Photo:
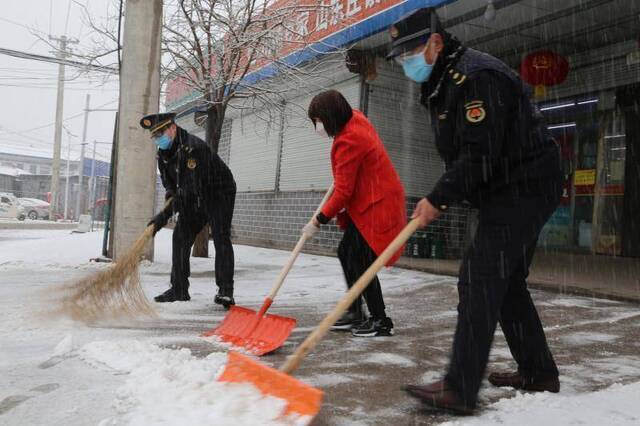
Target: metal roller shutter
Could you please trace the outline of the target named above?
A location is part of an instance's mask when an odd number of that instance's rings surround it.
[[[331,139],[320,137],[315,131],[306,113],[314,94],[292,100],[286,107],[286,116],[281,159],[279,188],[283,191],[318,189],[326,189],[332,181],[330,161]],[[343,94],[352,107],[359,108],[360,92],[361,85],[359,78],[355,77],[330,87]]]
[[[592,93],[625,85],[640,82],[640,62],[630,63],[627,56],[637,51],[636,41],[626,41],[614,45],[570,57],[571,69],[565,82],[557,86],[551,87],[548,93],[547,99],[562,98],[590,92]]]
[[[218,154],[223,161],[228,165],[230,157],[230,147],[232,132],[232,125],[233,119],[229,118],[225,118],[221,131],[221,136],[218,149]]]
[[[182,117],[176,118],[176,124],[188,132],[201,138],[203,138],[204,133],[204,129],[201,127],[196,125],[194,119],[194,113],[189,114]]]
[[[229,163],[230,145],[231,134],[232,128],[231,124],[233,120],[232,118],[225,118],[223,124],[221,132],[221,136],[218,149],[218,154],[227,164]],[[184,129],[188,132],[198,137],[204,141],[206,141],[206,129],[195,124],[194,119],[194,113],[176,119],[176,124]]]
[[[399,67],[389,65],[384,61],[378,61],[377,65],[378,77],[369,84],[368,115],[384,143],[405,187],[407,196],[422,197],[428,193],[444,171],[444,165],[437,151],[427,112],[419,102],[420,96],[420,87],[406,78]]]
[[[231,139],[229,157],[229,164],[236,181],[238,191],[248,191],[275,190],[276,167],[280,133],[280,122],[269,123],[254,114],[233,119],[231,127]]]

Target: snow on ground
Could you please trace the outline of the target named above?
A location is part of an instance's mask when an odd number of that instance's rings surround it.
[[[640,382],[626,385],[616,384],[603,390],[586,394],[565,396],[548,393],[518,393],[515,397],[503,399],[491,405],[479,417],[443,423],[448,426],[459,425],[493,425],[497,424],[527,426],[537,426],[542,424],[585,425],[603,425],[630,426],[640,424],[640,411],[637,407],[640,396]]]
[[[66,230],[22,230],[2,232],[0,240],[0,296],[3,300],[3,319],[0,323],[0,333],[4,346],[0,362],[0,373],[6,378],[0,386],[0,424],[91,424],[172,425],[225,424],[248,425],[289,424],[301,419],[280,417],[284,404],[283,400],[263,396],[258,390],[248,385],[224,384],[215,381],[227,361],[225,352],[214,352],[202,359],[194,356],[188,348],[171,349],[163,346],[183,337],[156,335],[151,327],[151,336],[146,336],[138,330],[126,330],[127,324],[84,325],[64,318],[50,317],[48,313],[55,305],[57,293],[49,294],[55,287],[108,265],[89,263],[89,258],[97,255],[101,237],[100,233],[72,234]],[[162,271],[161,278],[147,288],[150,296],[165,290],[170,258],[170,231],[160,233],[157,254],[158,263],[142,268],[153,278],[158,271]],[[184,318],[184,307],[213,311],[211,304],[214,293],[210,282],[201,290],[192,290],[192,294],[199,302],[189,305],[179,303],[158,307],[163,318]],[[187,315],[193,321],[200,317],[212,327],[225,313],[219,310],[219,317],[208,315]],[[191,340],[197,340],[197,333],[192,331]],[[203,270],[212,269],[210,263]]]
[[[116,373],[128,375],[125,385],[119,388],[116,395],[115,408],[122,418],[106,419],[102,425],[123,423],[135,425],[164,424],[168,425],[223,424],[274,424],[285,423],[279,419],[285,405],[285,401],[272,397],[264,397],[254,386],[242,384],[225,384],[215,381],[226,363],[226,354],[214,352],[203,359],[194,358],[189,349],[184,348],[176,350],[164,349],[152,344],[134,341],[100,341],[87,344],[79,351],[79,357],[94,366],[110,368]]]
[[[3,346],[0,356],[0,423],[11,425],[89,425],[203,425],[207,424],[262,425],[301,421],[279,418],[284,402],[275,398],[264,398],[253,386],[224,384],[215,381],[226,361],[225,348],[212,346],[197,337],[201,332],[216,325],[226,313],[214,305],[213,259],[192,259],[191,302],[155,305],[161,318],[87,325],[47,314],[56,306],[57,287],[109,265],[88,262],[100,252],[102,233],[71,234],[69,230],[0,230],[0,299],[2,303],[0,333]],[[548,332],[554,342],[597,349],[589,363],[562,366],[564,391],[560,394],[505,394],[494,388],[483,389],[483,395],[495,396],[476,418],[456,419],[456,424],[536,424],[543,422],[569,424],[638,423],[640,411],[636,396],[640,393],[640,364],[636,355],[621,355],[598,348],[622,344],[616,333],[605,328],[585,333],[584,326],[614,325],[618,322],[638,319],[638,311],[618,304],[564,296],[550,299],[546,305],[588,312],[577,320],[549,325]],[[441,366],[446,364],[450,331],[427,330],[440,340],[421,347],[422,358],[408,357],[411,342],[401,337],[412,332],[406,319],[391,344],[405,351],[401,354],[368,339],[338,344],[333,351],[353,362],[376,369],[377,374],[338,370],[346,365],[336,359],[307,364],[305,380],[329,393],[341,386],[368,386],[368,380],[420,369],[422,383],[438,379]],[[318,318],[344,294],[343,276],[335,258],[302,254],[287,279],[270,312]],[[236,300],[241,306],[259,307],[289,253],[283,251],[236,246]],[[455,286],[442,286],[452,280],[413,271],[390,269],[381,274],[385,295],[392,299],[405,293],[433,289],[454,298]],[[390,424],[406,424],[406,406],[365,409],[354,396],[347,415],[327,415],[323,424]],[[167,289],[170,266],[171,231],[164,230],[156,236],[156,262],[141,267],[144,290],[151,297]],[[447,302],[445,310],[436,305],[443,301],[434,299],[428,309],[430,322],[455,324],[455,308]],[[314,327],[310,320],[294,330],[291,339],[299,342]],[[491,354],[499,366],[511,357],[501,342]],[[591,377],[599,383],[597,392],[588,392],[583,377]],[[369,351],[367,356],[352,360],[348,354],[355,349]],[[396,316],[411,315],[394,306]],[[274,360],[264,357],[261,361],[274,367]],[[293,343],[287,341],[284,350],[290,353]],[[602,383],[618,383],[622,384],[602,388]]]
[[[369,356],[365,358],[362,362],[367,363],[387,365],[404,366],[413,366],[416,364],[411,360],[396,354],[390,353],[374,353]]]

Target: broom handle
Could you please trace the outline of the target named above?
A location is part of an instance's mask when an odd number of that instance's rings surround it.
[[[333,324],[344,314],[352,303],[356,300],[369,284],[380,270],[397,251],[419,227],[419,218],[415,218],[409,222],[406,226],[351,288],[335,307],[287,360],[280,370],[286,374],[289,374],[296,370],[303,359],[319,342],[324,336]]]
[[[146,240],[153,238],[153,233],[154,225],[148,225],[138,239],[130,249],[129,249],[133,255],[133,248],[136,244],[140,243],[144,240],[146,245]],[[162,210],[165,210],[170,207],[174,197],[170,197],[170,198],[166,200]],[[124,257],[128,257],[129,253],[128,251]]]
[[[303,233],[299,239],[288,260],[280,272],[269,293],[259,313],[260,317],[264,314],[271,304],[282,285],[304,245],[310,238],[306,233]],[[332,194],[333,193],[334,185],[332,184],[327,191],[314,213],[312,218],[318,215],[324,205]]]

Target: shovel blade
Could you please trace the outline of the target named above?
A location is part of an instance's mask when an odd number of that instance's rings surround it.
[[[230,351],[228,355],[228,361],[218,381],[227,382],[250,383],[260,390],[263,394],[273,396],[285,400],[287,405],[284,415],[293,414],[303,416],[309,416],[309,422],[318,413],[321,407],[323,392],[294,378],[289,375],[262,364],[236,352]]]
[[[260,317],[255,310],[233,305],[224,320],[218,327],[205,332],[201,337],[216,337],[222,341],[233,345],[255,355],[260,356],[274,351],[283,345],[295,327],[297,321],[292,318],[270,314]]]

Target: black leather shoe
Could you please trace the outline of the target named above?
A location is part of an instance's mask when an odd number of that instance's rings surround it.
[[[415,385],[406,385],[401,388],[412,397],[419,399],[422,403],[431,408],[439,411],[450,412],[461,415],[469,415],[473,413],[473,408],[466,405],[453,389],[443,380],[425,386]]]
[[[369,337],[390,336],[394,336],[394,326],[392,320],[387,317],[380,319],[375,319],[371,317],[365,322],[352,328],[352,335],[355,337]]]
[[[546,391],[556,393],[560,391],[560,384],[558,376],[554,375],[542,375],[531,378],[524,377],[518,372],[510,372],[508,373],[493,373],[489,375],[488,380],[492,385],[499,387],[511,387],[517,389],[542,392]]]
[[[347,311],[341,318],[337,320],[331,328],[331,330],[338,331],[350,331],[353,327],[358,326],[365,322],[366,322],[367,318],[361,311],[357,312]]]
[[[154,296],[154,300],[159,303],[171,302],[180,301],[189,301],[190,299],[188,292],[184,292],[177,294],[172,288],[159,295],[155,297]]]
[[[233,286],[224,285],[219,287],[218,292],[214,299],[214,303],[221,305],[228,310],[231,305],[235,305],[235,301],[233,295]]]

